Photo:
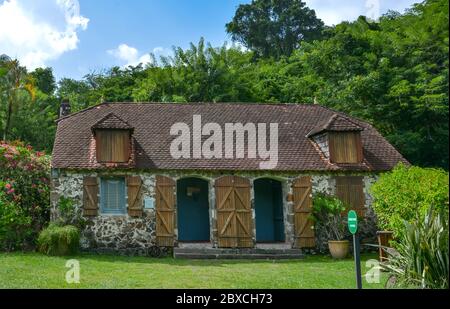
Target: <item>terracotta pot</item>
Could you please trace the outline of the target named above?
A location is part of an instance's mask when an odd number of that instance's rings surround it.
[[[349,242],[348,240],[345,240],[341,241],[328,241],[329,250],[333,258],[337,259],[341,259],[346,258],[349,253]]]

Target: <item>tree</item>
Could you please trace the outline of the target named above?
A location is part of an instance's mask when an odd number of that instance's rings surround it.
[[[279,58],[282,56],[289,56],[303,42],[310,42],[321,37],[324,24],[321,20],[316,17],[315,11],[308,8],[305,3],[300,0],[254,0],[249,4],[241,4],[238,8],[232,21],[226,25],[226,30],[231,35],[233,40],[242,44],[247,48],[253,51],[260,57],[272,57]]]
[[[33,77],[35,81],[35,85],[39,90],[48,95],[49,95],[53,94],[56,88],[56,84],[52,69],[53,68],[50,67],[46,68],[38,68],[34,70],[31,74]]]
[[[19,104],[26,100],[23,95],[28,93],[34,100],[35,93],[34,82],[32,77],[27,71],[25,67],[21,67],[17,59],[14,60],[3,54],[0,58],[0,65],[6,72],[1,79],[1,83],[2,97],[5,98],[7,106],[6,111],[6,118],[3,133],[3,140],[6,141],[8,136],[13,111],[17,106]]]

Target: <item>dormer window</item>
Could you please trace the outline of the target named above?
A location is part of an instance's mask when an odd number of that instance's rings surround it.
[[[328,137],[330,160],[331,163],[361,163],[363,155],[362,152],[361,139],[361,135],[359,131],[353,131],[351,132],[329,132]]]
[[[127,123],[112,113],[110,113],[95,124],[92,128],[95,137],[96,147],[96,154],[97,162],[102,163],[125,163],[129,162],[131,154],[131,137],[134,129]]]
[[[337,114],[335,114],[325,122],[313,128],[307,136],[313,140],[320,149],[325,157],[330,160],[330,163],[341,164],[354,164],[363,162],[363,150],[361,138],[361,131],[364,129],[348,118]]]
[[[129,161],[130,155],[130,132],[127,130],[110,130],[102,129],[100,130],[96,130],[96,149],[97,161],[103,163],[124,163]]]

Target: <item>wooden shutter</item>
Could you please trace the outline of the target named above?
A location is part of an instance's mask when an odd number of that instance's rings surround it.
[[[133,217],[137,217],[142,216],[143,212],[142,189],[142,181],[140,176],[128,176],[127,179],[128,210],[128,214]]]
[[[294,248],[306,248],[315,247],[315,235],[313,227],[313,223],[310,217],[312,209],[312,191],[311,176],[304,176],[295,180],[292,187],[293,191],[294,213],[294,227],[295,231]]]
[[[174,225],[175,191],[175,181],[170,178],[162,176],[156,176],[156,242],[158,246],[174,246]]]
[[[223,247],[240,248],[253,247],[253,223],[251,207],[250,187],[250,180],[235,176],[225,176],[216,180],[215,184],[216,196],[217,221],[218,239],[218,246]]]
[[[98,162],[110,162],[123,163],[129,161],[130,153],[130,134],[129,130],[96,130],[96,153]]]
[[[83,214],[86,216],[96,216],[98,213],[98,185],[96,177],[84,177],[83,182]]]
[[[337,197],[341,199],[347,206],[356,211],[359,216],[365,216],[365,196],[363,188],[363,177],[359,176],[340,176],[336,178],[336,193]]]
[[[361,135],[359,131],[357,132],[329,132],[329,141],[330,161],[333,163],[358,163],[362,162],[363,158]]]

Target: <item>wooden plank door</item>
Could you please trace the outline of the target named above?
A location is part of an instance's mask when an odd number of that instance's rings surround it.
[[[304,248],[315,247],[315,236],[313,228],[313,223],[310,217],[312,209],[312,191],[311,176],[304,176],[295,180],[292,187],[293,191],[294,213],[294,227],[295,231],[294,248]]]
[[[174,218],[175,202],[175,181],[170,178],[163,176],[156,176],[156,242],[158,246],[174,246],[174,228],[175,222]]]
[[[363,217],[365,216],[365,199],[364,188],[363,177],[359,176],[337,176],[336,179],[336,194],[338,198],[342,200],[347,207],[349,207],[357,212],[358,216]],[[348,213],[345,211],[345,215]]]
[[[216,196],[217,223],[218,237],[218,247],[239,248],[253,247],[253,222],[252,217],[250,192],[251,188],[250,181],[244,178],[235,176],[225,176],[216,180],[215,184]]]

